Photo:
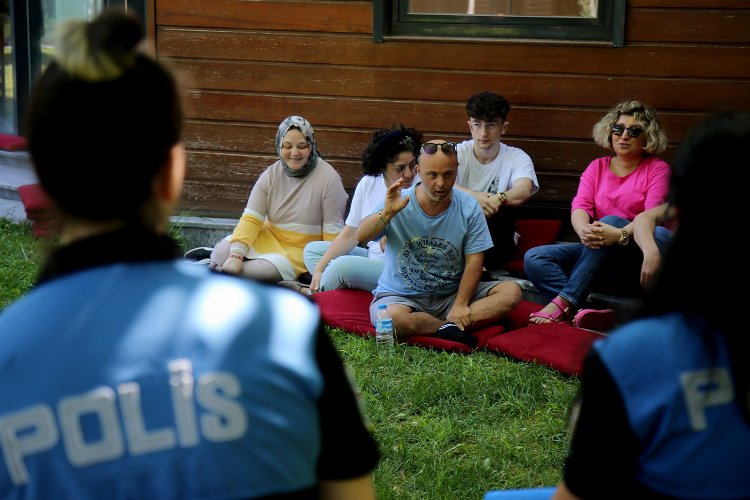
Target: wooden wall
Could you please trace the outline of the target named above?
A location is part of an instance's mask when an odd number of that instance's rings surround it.
[[[340,171],[345,187],[351,191],[360,177],[359,156],[374,129],[398,122],[421,129],[428,138],[463,140],[470,137],[464,105],[469,95],[487,89],[504,95],[512,102],[506,143],[525,149],[534,161],[542,188],[529,205],[529,213],[567,219],[569,203],[576,190],[580,173],[593,158],[607,153],[590,139],[592,126],[611,105],[634,97],[657,108],[671,140],[665,158],[669,161],[680,138],[710,111],[726,108],[750,110],[750,3],[745,0],[632,0],[628,1],[625,46],[617,49],[606,43],[568,43],[512,40],[403,39],[372,42],[372,1],[206,0],[151,0],[154,14],[152,27],[158,55],[182,75],[189,90],[186,144],[189,150],[189,173],[182,209],[197,213],[238,217],[256,178],[275,159],[274,136],[279,122],[291,113],[305,116],[313,124],[321,153]]]

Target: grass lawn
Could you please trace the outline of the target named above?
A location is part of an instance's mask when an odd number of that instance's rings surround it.
[[[567,450],[566,422],[568,409],[578,387],[578,380],[538,365],[515,362],[494,354],[479,352],[468,355],[440,352],[399,344],[389,351],[378,350],[373,340],[359,337],[340,330],[329,331],[360,390],[364,408],[381,449],[381,461],[374,474],[378,499],[481,499],[487,490],[554,485],[559,481],[563,459]],[[45,243],[34,240],[29,227],[0,219],[0,295],[0,311],[32,285],[45,252]]]

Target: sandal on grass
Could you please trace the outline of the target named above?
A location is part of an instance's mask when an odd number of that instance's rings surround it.
[[[529,318],[540,318],[548,320],[549,323],[568,323],[569,321],[568,317],[569,307],[568,308],[558,296],[552,299],[550,303],[555,305],[557,309],[553,313],[548,313],[540,311],[531,313]],[[530,321],[531,325],[536,323]]]

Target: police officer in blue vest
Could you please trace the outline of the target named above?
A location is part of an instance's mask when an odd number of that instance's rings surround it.
[[[376,444],[364,422],[344,367],[321,325],[318,309],[307,299],[286,289],[214,273],[177,258],[177,247],[166,234],[169,217],[178,203],[185,173],[185,152],[180,140],[182,122],[181,99],[172,74],[140,49],[143,32],[140,23],[122,11],[107,10],[92,22],[71,22],[61,33],[55,58],[47,67],[32,94],[27,134],[38,180],[60,210],[62,246],[51,255],[34,290],[0,313],[0,498],[206,498],[298,499],[317,498],[374,499],[371,474],[379,459]]]

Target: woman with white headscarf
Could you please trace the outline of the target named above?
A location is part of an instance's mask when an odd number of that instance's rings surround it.
[[[293,281],[306,271],[303,259],[303,249],[308,242],[319,240],[332,241],[342,229],[347,197],[339,175],[331,165],[320,157],[315,141],[313,127],[304,117],[290,116],[281,123],[276,135],[276,149],[280,159],[265,170],[254,185],[242,216],[232,235],[218,244],[212,253],[210,267],[226,273],[237,274],[269,282]]]

